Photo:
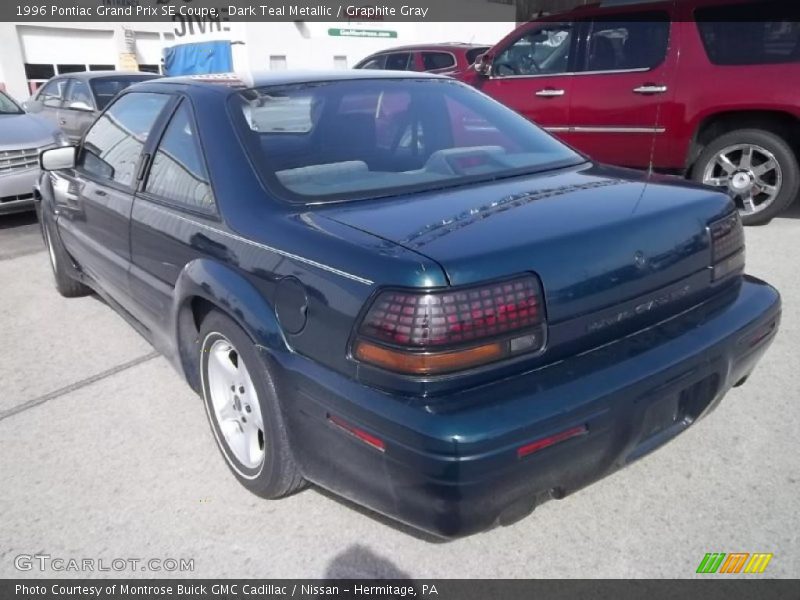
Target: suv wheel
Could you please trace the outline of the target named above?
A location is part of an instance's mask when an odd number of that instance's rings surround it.
[[[736,131],[720,136],[704,149],[693,170],[693,176],[696,181],[724,190],[733,198],[746,225],[766,223],[785,209],[796,199],[800,188],[800,173],[797,158],[788,144],[779,136],[765,130],[750,129]]]
[[[202,392],[209,422],[217,444],[229,467],[241,484],[253,493],[266,498],[277,498],[285,496],[303,487],[304,481],[291,453],[273,380],[249,337],[232,319],[217,311],[211,311],[203,321],[200,333],[200,369],[202,380]]]

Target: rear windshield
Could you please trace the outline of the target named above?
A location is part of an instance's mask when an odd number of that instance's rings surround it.
[[[90,80],[90,84],[96,100],[98,110],[103,110],[117,94],[126,88],[135,83],[155,78],[151,75],[135,76],[98,78]]]
[[[555,168],[582,162],[583,158],[517,114],[466,85],[450,80],[379,79],[339,81],[250,89],[234,95],[233,116],[242,131],[246,145],[267,184],[290,201],[314,202],[388,196],[404,192],[440,188]]]

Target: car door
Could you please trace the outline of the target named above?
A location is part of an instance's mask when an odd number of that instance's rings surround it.
[[[560,135],[568,129],[571,91],[573,77],[571,73],[575,59],[577,40],[575,24],[568,22],[536,22],[520,28],[516,36],[509,38],[506,46],[497,49],[491,59],[491,70],[488,77],[479,80],[476,84],[479,89],[551,132]]]
[[[124,307],[129,305],[128,271],[130,263],[129,225],[134,190],[140,174],[143,149],[151,130],[172,97],[164,94],[137,92],[121,96],[97,120],[88,131],[79,149],[75,169],[59,173],[55,196],[59,211],[58,225],[64,244],[85,272],[100,283],[102,287]]]
[[[94,101],[88,84],[81,79],[70,78],[65,95],[65,100],[59,111],[59,123],[62,130],[72,143],[79,141],[83,134],[93,122],[95,115]]]
[[[677,58],[677,39],[671,35],[670,14],[666,11],[618,13],[585,23],[585,51],[571,88],[570,121],[571,128],[564,139],[597,161],[630,167],[645,168],[649,166],[656,144],[666,140],[660,108],[671,96]]]
[[[131,244],[132,262],[130,277],[132,295],[136,303],[137,317],[152,330],[164,330],[171,311],[174,286],[183,267],[192,260],[202,254],[224,255],[227,249],[202,234],[202,229],[192,228],[191,237],[181,237],[180,232],[185,231],[185,221],[189,219],[199,222],[218,222],[215,200],[191,104],[185,97],[176,107],[160,138],[152,141],[154,148],[147,151],[152,155],[148,172],[140,184],[133,208],[131,230]]]

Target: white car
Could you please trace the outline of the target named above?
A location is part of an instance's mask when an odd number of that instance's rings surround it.
[[[64,143],[64,137],[60,130],[39,116],[27,114],[11,97],[0,90],[0,215],[32,210],[34,205],[33,186],[38,179],[39,169],[38,157],[41,150]]]

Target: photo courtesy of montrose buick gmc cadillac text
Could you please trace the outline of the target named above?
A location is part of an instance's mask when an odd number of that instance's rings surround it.
[[[745,274],[744,235],[739,215],[728,195],[695,184],[597,165],[468,85],[434,74],[355,70],[153,80],[130,87],[114,100],[77,145],[43,152],[38,196],[42,229],[58,290],[67,297],[97,291],[168,357],[202,399],[215,440],[234,476],[253,493],[275,499],[300,489],[308,481],[437,536],[456,537],[519,520],[548,498],[560,498],[649,453],[715,409],[731,386],[743,384],[775,336],[780,318],[780,295],[769,285]]]

